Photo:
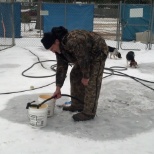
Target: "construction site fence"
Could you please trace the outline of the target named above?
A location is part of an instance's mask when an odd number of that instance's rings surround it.
[[[71,30],[73,29],[69,26],[73,23],[73,27],[77,29],[79,27],[85,29],[89,26],[91,28],[86,30],[88,30],[96,32],[100,34],[106,41],[108,45],[113,46],[119,49],[126,50],[137,50],[146,49],[148,50],[153,49],[154,37],[154,3],[152,2],[147,4],[133,3],[127,3],[127,1],[122,1],[118,3],[104,3],[98,4],[82,3],[78,4],[70,3],[48,3],[39,1],[41,2],[32,2],[30,3],[26,2],[22,3],[18,2],[4,3],[6,2],[0,2],[0,50],[2,50],[14,46],[14,45],[23,46],[23,41],[25,46],[30,46],[28,45],[36,46],[41,45],[40,40],[38,44],[32,39],[41,39],[45,30],[45,25],[48,24],[47,22],[49,19],[49,12],[53,15],[53,19],[49,20],[57,21],[56,25],[51,25],[50,21],[48,26],[52,27],[55,26],[63,26],[67,27]],[[59,10],[64,8],[65,14],[61,15]],[[48,6],[52,6],[54,11],[48,10]],[[87,21],[87,12],[89,13],[91,18]],[[72,7],[76,6],[75,9],[69,9],[70,4]],[[81,8],[84,6],[94,6],[89,8]],[[85,12],[81,16],[81,11]],[[42,9],[46,6],[45,10]],[[79,23],[78,20],[82,20]],[[136,45],[137,42],[140,45]],[[24,41],[21,40],[24,39]]]

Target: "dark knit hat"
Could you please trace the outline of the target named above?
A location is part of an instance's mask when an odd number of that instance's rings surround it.
[[[60,42],[64,36],[68,33],[68,30],[62,26],[58,26],[60,27],[53,27],[51,30],[51,31],[56,37]]]
[[[55,41],[56,40],[56,36],[52,33],[50,32],[46,32],[48,33],[44,33],[44,35],[42,39],[41,40],[42,43],[45,48],[45,49],[49,49]]]
[[[44,33],[44,35],[42,39],[41,40],[42,43],[46,49],[49,49],[55,41],[57,38],[61,43],[62,38],[68,33],[68,30],[62,26],[58,26],[60,27],[53,27],[51,31],[51,32]]]

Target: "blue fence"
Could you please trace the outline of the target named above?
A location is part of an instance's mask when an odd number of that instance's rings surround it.
[[[55,4],[43,3],[42,8],[43,10],[47,10],[49,14],[45,16],[43,16],[43,31],[45,32],[50,31],[52,27],[59,26],[63,26],[69,30],[80,29],[86,30],[93,31],[93,27],[94,9],[94,5],[90,4],[91,5],[87,4]]]
[[[0,3],[0,22],[1,20],[0,29],[0,37],[5,37],[3,36],[10,38],[12,37],[13,31],[12,32],[13,28],[12,29],[14,23],[14,31],[15,29],[14,33],[16,38],[22,37],[21,36],[21,31],[20,33],[21,25],[21,16],[20,18],[21,5],[20,3],[16,3],[12,6],[11,4],[7,3]]]
[[[152,7],[151,5],[141,4],[134,5],[132,4],[122,4],[121,10],[121,14],[122,32],[122,40],[125,41],[131,41],[136,39],[136,35],[134,35],[138,32],[143,32],[150,29],[151,24],[152,12]]]

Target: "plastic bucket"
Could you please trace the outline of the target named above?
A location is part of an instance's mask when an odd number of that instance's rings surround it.
[[[39,108],[33,107],[29,107],[28,112],[29,116],[30,124],[33,128],[41,128],[46,126],[47,124],[47,119],[48,105],[46,104],[41,105]]]
[[[44,103],[47,104],[48,104],[48,108],[47,117],[52,117],[54,115],[55,103],[56,100],[54,99],[52,99]],[[40,94],[38,98],[38,102],[39,104],[46,100],[47,99],[52,97],[52,94],[48,94],[47,93],[43,94]]]

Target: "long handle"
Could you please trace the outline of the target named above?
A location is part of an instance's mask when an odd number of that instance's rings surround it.
[[[28,109],[30,107],[37,107],[37,109],[46,102],[54,98],[56,98],[56,96],[53,96],[43,101],[42,103],[38,104],[31,104],[35,102],[35,101],[27,103],[26,109]],[[66,94],[61,94],[61,96],[65,96],[70,97],[79,101],[79,102],[84,104],[85,103],[76,97]]]

